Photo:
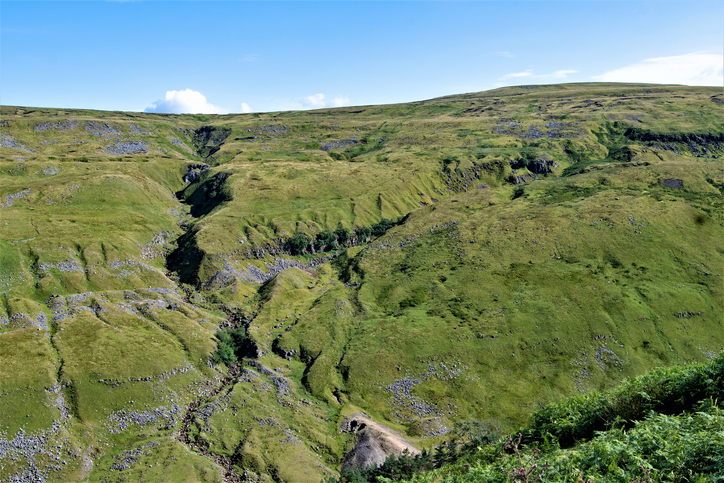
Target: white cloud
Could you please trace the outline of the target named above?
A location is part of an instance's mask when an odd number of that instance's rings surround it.
[[[316,94],[308,96],[303,99],[302,103],[305,107],[312,108],[319,108],[326,107],[325,102],[325,98],[324,94],[318,93],[320,94]]]
[[[507,74],[501,77],[499,80],[503,80],[513,78],[517,78],[533,76],[531,70],[528,70],[524,72],[512,73]]]
[[[209,103],[204,95],[197,91],[186,89],[181,91],[170,90],[166,92],[165,97],[149,105],[143,112],[183,114],[186,113],[197,114],[222,114],[228,112],[222,108]]]
[[[559,70],[551,74],[536,75],[535,78],[548,79],[565,79],[570,74],[579,72],[575,70]]]
[[[493,55],[501,56],[502,57],[511,58],[515,57],[515,55],[509,52],[505,51],[495,51],[497,52],[492,52]]]
[[[339,96],[329,99],[322,93],[318,93],[305,97],[302,101],[302,105],[306,108],[316,109],[328,107],[341,107],[350,104],[351,100],[345,96]]]
[[[550,74],[540,74],[534,75],[531,69],[523,72],[510,73],[503,76],[498,80],[506,80],[511,79],[528,77],[534,79],[544,79],[548,80],[561,79],[565,79],[570,74],[579,72],[575,70],[559,70],[554,72]]]
[[[334,107],[341,107],[347,105],[349,105],[351,101],[348,97],[343,96],[339,96],[334,98],[331,102]]]
[[[241,112],[244,113],[251,113],[252,111],[251,107],[246,103],[242,103],[241,106]]]
[[[593,76],[593,80],[608,82],[627,82],[719,86],[724,85],[724,56],[717,54],[690,53],[683,55],[645,59],[641,62],[610,71],[598,76]]]

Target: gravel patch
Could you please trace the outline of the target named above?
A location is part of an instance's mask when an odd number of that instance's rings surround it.
[[[199,407],[194,413],[194,418],[203,419],[204,425],[208,425],[208,421],[212,418],[214,414],[218,412],[223,411],[227,408],[231,395],[227,394],[216,401],[209,403]]]
[[[164,381],[181,374],[185,374],[185,373],[195,369],[192,365],[187,362],[185,366],[178,367],[157,375],[153,375],[139,378],[127,378],[122,380],[113,378],[99,379],[99,383],[113,387],[118,387],[124,384],[129,383],[143,382]]]
[[[112,145],[105,147],[107,148],[103,151],[108,154],[118,155],[122,155],[142,153],[148,153],[148,143],[142,141],[126,140],[123,141],[118,141]]]
[[[254,371],[247,369],[243,369],[237,378],[237,382],[257,382],[261,380],[260,376]]]
[[[48,167],[45,167],[41,169],[42,174],[46,176],[49,176],[56,175],[60,173],[60,168],[52,166]]]
[[[0,203],[0,208],[8,208],[12,206],[14,202],[21,200],[27,201],[27,197],[31,192],[30,188],[17,193],[6,196],[4,202]]]
[[[78,128],[78,122],[74,120],[68,120],[64,122],[48,122],[37,124],[34,128],[34,132],[51,131],[58,131],[63,132],[72,130]]]
[[[396,380],[391,384],[383,389],[392,394],[388,399],[392,409],[392,415],[400,421],[410,421],[431,416],[437,416],[440,412],[437,408],[426,402],[422,399],[411,394],[414,387],[422,382],[422,380],[410,377],[406,377],[400,380]]]
[[[273,376],[269,378],[276,388],[278,396],[284,394],[291,392],[291,384],[290,380],[284,377],[278,376]]]
[[[568,138],[580,138],[585,134],[581,129],[575,129],[578,125],[575,123],[547,122],[544,128],[534,125],[530,125],[526,131],[516,120],[505,118],[501,118],[499,122],[493,127],[493,131],[500,135],[506,135],[515,136],[524,139],[537,139],[545,137],[549,139]]]
[[[62,262],[52,263],[40,263],[37,268],[45,274],[49,276],[49,269],[56,269],[62,272],[83,272],[84,270],[77,261],[71,259]]]
[[[264,375],[271,377],[282,377],[278,373],[271,369],[261,364],[255,360],[249,360],[248,365],[255,368]]]
[[[150,455],[151,451],[146,451],[160,444],[157,442],[153,442],[138,448],[124,452],[117,457],[110,469],[112,471],[122,471],[131,468],[136,463],[140,456],[145,455]]]
[[[30,433],[26,433],[24,429],[20,429],[12,439],[7,439],[4,433],[0,433],[0,461],[24,462],[24,469],[10,476],[6,481],[13,483],[45,483],[50,477],[51,472],[60,472],[69,461],[65,459],[77,460],[80,456],[62,442],[55,444],[56,438],[62,427],[60,422],[54,421],[50,429]]]
[[[13,328],[25,328],[33,326],[37,326],[36,323],[36,319],[27,314],[19,312],[15,313],[9,317],[7,325],[9,325]]]
[[[107,266],[117,269],[127,267],[140,267],[149,270],[155,271],[159,271],[158,269],[150,265],[130,259],[126,259],[107,263]],[[167,290],[169,289],[153,289],[153,291]]]
[[[129,127],[133,135],[141,135],[150,136],[154,135],[154,133],[150,131],[144,131],[139,125],[135,123],[131,123]]]
[[[283,438],[278,441],[284,443],[296,444],[300,444],[303,442],[289,429],[285,429],[283,432],[284,436]]]
[[[121,133],[119,129],[113,127],[107,123],[96,121],[87,121],[85,127],[86,131],[88,131],[91,135],[99,137],[113,136],[117,136]]]
[[[331,255],[312,260],[307,264],[292,260],[288,260],[277,258],[274,259],[274,264],[264,263],[267,269],[267,273],[253,265],[249,264],[246,271],[242,271],[236,270],[227,260],[225,264],[224,270],[248,282],[264,282],[270,279],[282,271],[293,267],[305,270],[318,266],[332,259]]]
[[[171,142],[175,145],[180,147],[189,153],[192,154],[195,152],[192,150],[181,141],[179,139],[175,138],[171,138]]]
[[[252,130],[251,128],[247,129],[247,132],[252,132],[258,135],[263,136],[269,137],[269,138],[285,134],[289,130],[289,126],[285,125],[265,125],[263,126],[256,127]]]
[[[16,141],[13,137],[5,134],[0,134],[0,147],[5,147],[25,152],[37,152],[27,147],[25,145]]]
[[[358,141],[356,136],[351,137],[353,138],[331,141],[322,145],[321,148],[322,150],[327,152],[333,149],[344,149],[355,144],[360,143],[360,141]]]
[[[155,235],[149,243],[140,247],[141,257],[148,260],[154,259],[165,254],[168,246],[168,242],[174,238],[174,234],[165,230],[161,230]]]
[[[35,325],[40,329],[46,330],[48,329],[47,322],[47,317],[43,312],[39,312],[35,319]]]
[[[178,417],[184,413],[184,409],[174,403],[169,409],[163,406],[142,411],[128,410],[121,410],[113,412],[108,418],[107,426],[111,434],[118,434],[128,429],[129,425],[145,426],[158,424],[158,429],[166,429],[172,426],[177,421]]]

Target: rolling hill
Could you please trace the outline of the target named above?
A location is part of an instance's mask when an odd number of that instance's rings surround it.
[[[0,120],[0,479],[10,481],[255,481],[317,482],[336,474],[357,439],[348,418],[361,413],[418,449],[434,447],[461,420],[491,420],[507,431],[528,423],[531,413],[562,398],[604,390],[656,367],[705,362],[724,348],[724,93],[718,88],[630,84],[565,84],[506,88],[407,104],[237,115],[171,115],[1,106]]]

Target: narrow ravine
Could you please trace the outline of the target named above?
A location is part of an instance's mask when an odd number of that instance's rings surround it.
[[[228,368],[226,373],[213,388],[207,391],[205,395],[197,397],[188,404],[183,415],[181,426],[177,439],[184,444],[191,450],[212,460],[223,468],[223,481],[227,483],[241,483],[242,479],[234,467],[229,457],[212,453],[206,448],[195,443],[189,435],[189,429],[196,412],[203,402],[216,396],[235,380],[241,371],[241,363],[238,359]],[[166,275],[168,279],[172,281],[183,294],[182,300],[187,304],[194,305],[191,299],[192,291],[182,283],[179,274],[167,267]],[[199,177],[194,170],[200,168],[208,169],[208,165],[192,165],[184,180],[189,182],[189,185]],[[229,310],[225,310],[227,317],[227,326],[238,327],[240,323],[238,316]],[[181,232],[175,241],[178,247],[180,239],[189,231],[188,223],[185,219],[179,226]],[[188,180],[189,173],[197,175]],[[166,264],[168,266],[168,254]]]
[[[241,483],[241,477],[233,466],[230,458],[228,457],[212,453],[205,448],[198,445],[189,438],[189,427],[193,419],[193,415],[200,406],[203,400],[212,398],[217,395],[233,381],[238,376],[241,371],[241,366],[240,361],[236,361],[228,370],[226,375],[215,388],[208,392],[204,397],[200,397],[191,402],[187,407],[182,420],[182,426],[179,434],[178,439],[192,450],[211,459],[224,469],[223,480],[228,483]]]

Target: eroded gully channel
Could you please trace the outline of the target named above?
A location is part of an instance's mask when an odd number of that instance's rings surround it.
[[[228,368],[226,373],[219,379],[217,384],[204,394],[191,401],[186,408],[182,419],[181,428],[177,438],[191,450],[212,460],[223,469],[223,481],[229,483],[241,483],[242,479],[229,457],[212,453],[206,448],[191,440],[189,430],[194,418],[194,415],[204,401],[211,399],[226,389],[241,372],[241,363],[238,359]],[[168,278],[174,282],[182,292],[184,302],[194,305],[191,299],[191,290],[183,285],[180,270],[181,265],[177,260],[174,264],[170,256],[179,255],[185,258],[190,256],[201,255],[192,248],[191,253],[184,253],[182,245],[189,236],[189,228],[183,221],[180,225],[181,234],[176,240],[177,249],[168,257],[166,262]],[[189,165],[183,180],[188,183],[187,187],[201,179],[201,174],[210,168],[207,164],[195,164]],[[242,325],[242,319],[228,308],[221,309],[226,313],[226,327],[237,328]],[[204,216],[209,210],[199,210],[198,204],[192,204],[191,215],[194,220]],[[181,201],[183,194],[183,189],[176,194]],[[203,199],[202,204],[208,204],[209,199]]]

